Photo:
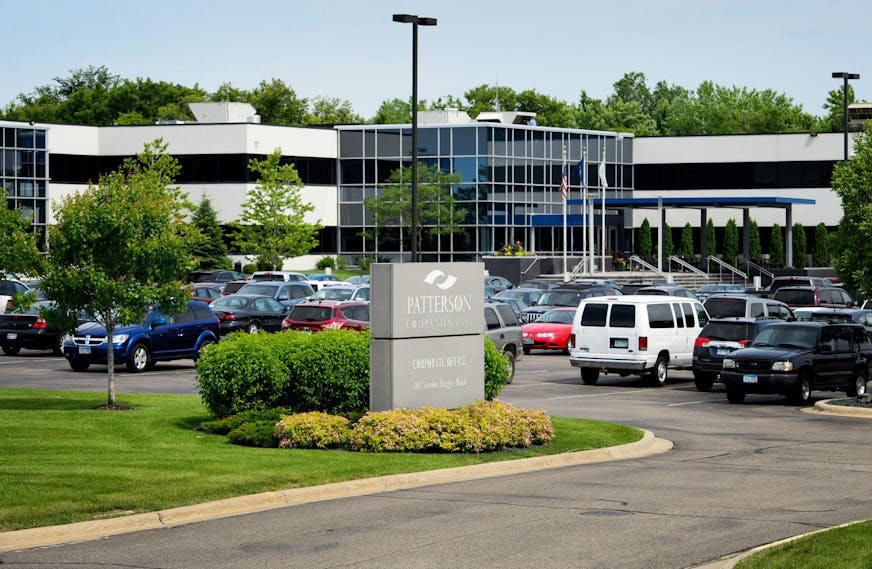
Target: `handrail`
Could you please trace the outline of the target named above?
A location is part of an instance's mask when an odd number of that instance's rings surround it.
[[[656,273],[661,276],[665,276],[663,272],[656,267],[652,265],[637,255],[632,255],[628,259],[630,263],[634,263],[639,265],[648,270]]]
[[[713,262],[718,265],[726,269],[732,273],[741,277],[742,277],[743,281],[747,283],[748,275],[737,268],[714,256],[707,256],[707,268]]]
[[[680,258],[674,255],[668,257],[668,261],[677,263],[680,266],[687,270],[703,277],[706,279],[710,278],[709,274],[701,270]]]
[[[752,269],[757,271],[761,276],[766,276],[770,282],[775,279],[775,274],[773,272],[769,271],[761,266],[742,256],[737,256],[737,262],[741,262],[747,266],[750,273]]]
[[[521,272],[521,275],[526,275],[529,271],[536,263],[540,261],[540,259],[537,255],[537,257],[534,257],[530,264],[526,269]]]

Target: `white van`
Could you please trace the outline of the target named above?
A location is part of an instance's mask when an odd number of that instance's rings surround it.
[[[581,302],[575,316],[569,342],[571,366],[580,368],[582,382],[591,385],[596,384],[600,373],[614,372],[624,376],[632,374],[647,375],[655,386],[661,386],[667,381],[667,368],[691,368],[695,341],[701,329],[709,320],[702,303],[695,299],[659,296],[626,295],[590,298]]]

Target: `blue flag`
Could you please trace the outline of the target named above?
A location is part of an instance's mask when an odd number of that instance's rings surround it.
[[[582,157],[577,166],[580,183],[581,187],[585,185],[585,169],[584,158]]]

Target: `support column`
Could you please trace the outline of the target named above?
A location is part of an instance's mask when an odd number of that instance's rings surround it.
[[[746,260],[750,260],[750,208],[743,208],[743,227],[742,250],[742,255]]]
[[[666,219],[666,211],[663,207],[662,202],[662,197],[658,197],[658,205],[660,221],[660,226],[658,232],[657,265],[658,271],[662,272],[666,258],[664,254]]]
[[[792,205],[789,205],[786,209],[786,236],[785,241],[786,245],[785,260],[785,267],[789,268],[793,268],[792,251],[793,247],[792,226]]]
[[[708,223],[707,208],[700,209],[700,267],[707,267],[708,248],[708,244],[707,221]]]

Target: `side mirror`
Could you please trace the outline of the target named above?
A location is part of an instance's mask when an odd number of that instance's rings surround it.
[[[156,327],[166,325],[166,319],[163,317],[158,317],[153,320],[151,325],[153,328]]]

